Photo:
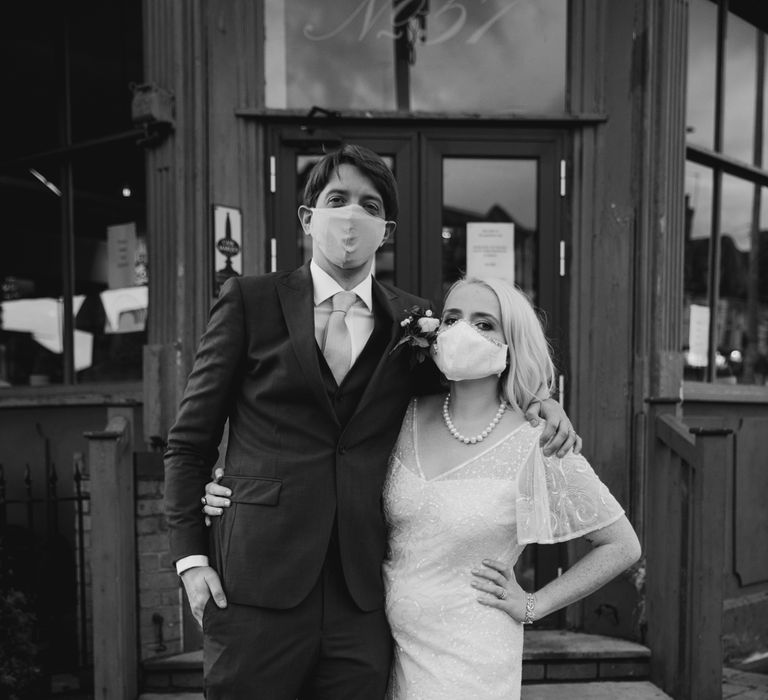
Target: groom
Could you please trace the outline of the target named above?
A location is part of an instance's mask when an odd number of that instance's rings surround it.
[[[427,300],[377,282],[370,274],[375,252],[394,231],[398,205],[395,180],[382,158],[365,148],[348,145],[320,160],[309,176],[299,214],[304,231],[312,237],[312,262],[296,270],[228,280],[212,310],[166,451],[166,504],[173,555],[196,618],[203,625],[206,698],[219,699],[312,700],[375,699],[384,697],[391,656],[391,640],[384,612],[380,569],[387,543],[380,498],[387,465],[407,403],[415,392],[436,389],[428,362],[412,370],[407,346],[396,347],[406,309],[431,306]],[[215,523],[210,543],[199,509],[226,419],[230,425],[224,484],[232,491],[230,512]],[[567,417],[554,401],[546,401],[542,413],[548,420],[549,450],[568,451],[575,438]]]

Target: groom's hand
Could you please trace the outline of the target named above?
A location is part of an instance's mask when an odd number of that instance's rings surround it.
[[[185,588],[193,616],[202,627],[203,611],[211,595],[219,608],[225,608],[227,604],[226,596],[223,591],[219,577],[215,570],[209,566],[197,566],[186,570],[180,575]]]
[[[549,456],[556,453],[557,457],[563,458],[572,448],[575,454],[579,454],[582,447],[582,441],[573,428],[571,422],[559,403],[555,400],[550,398],[543,401],[533,401],[525,411],[525,418],[535,427],[542,418],[546,424],[541,436],[540,442],[545,456]]]

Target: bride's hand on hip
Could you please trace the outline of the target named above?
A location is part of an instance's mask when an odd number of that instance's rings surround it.
[[[223,515],[224,509],[229,507],[231,504],[230,498],[232,493],[230,489],[218,483],[224,475],[222,468],[217,468],[214,473],[214,479],[206,484],[205,489],[205,494],[201,500],[203,506],[202,510],[205,515],[205,525],[211,526],[211,517],[217,517]]]
[[[501,562],[495,560],[485,559],[480,566],[472,570],[473,577],[471,586],[481,593],[478,597],[478,601],[484,605],[502,610],[515,620],[522,623],[526,614],[526,593],[517,582],[513,572]]]

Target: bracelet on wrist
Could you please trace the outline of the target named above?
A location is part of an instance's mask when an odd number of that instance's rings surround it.
[[[528,625],[532,624],[535,620],[535,604],[536,602],[535,595],[530,593],[526,593],[526,601],[525,614],[523,622],[524,625]]]

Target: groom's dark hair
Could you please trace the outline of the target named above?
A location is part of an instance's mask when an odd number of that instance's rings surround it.
[[[316,205],[319,194],[325,187],[333,174],[343,164],[348,164],[354,166],[371,181],[382,199],[387,219],[397,221],[399,207],[396,182],[393,173],[382,158],[377,154],[368,148],[352,144],[346,144],[337,150],[327,154],[315,164],[310,172],[304,189],[303,202],[305,206],[312,207]]]

